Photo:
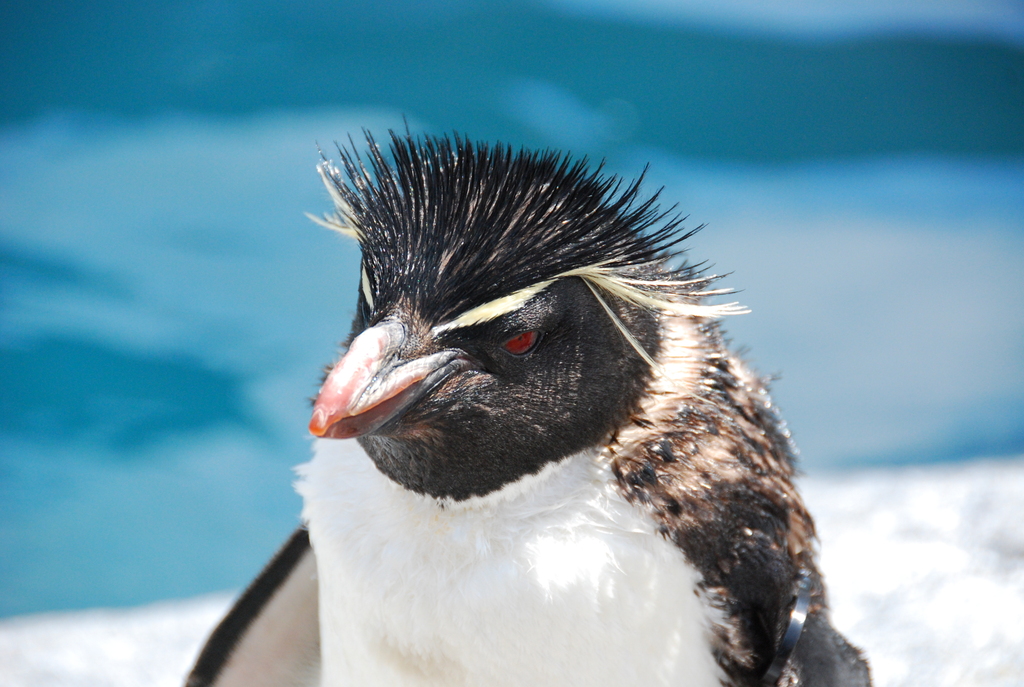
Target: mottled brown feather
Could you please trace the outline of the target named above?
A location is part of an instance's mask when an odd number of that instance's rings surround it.
[[[793,482],[796,452],[785,424],[770,401],[766,381],[753,374],[736,355],[728,351],[714,321],[662,315],[661,370],[655,372],[639,409],[605,449],[623,493],[632,502],[648,509],[664,535],[676,543],[703,576],[703,591],[711,604],[720,610],[724,619],[713,628],[716,657],[734,685],[754,685],[769,661],[787,621],[794,583],[801,569],[810,572],[813,582],[813,611],[824,609],[824,590],[813,559],[815,527]]]

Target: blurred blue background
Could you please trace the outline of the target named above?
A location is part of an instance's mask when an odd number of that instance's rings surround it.
[[[412,132],[462,132],[473,138],[561,148],[607,162],[610,170],[632,178],[651,162],[647,185],[707,229],[691,240],[691,259],[710,261],[753,312],[725,324],[761,371],[779,376],[774,388],[811,472],[874,464],[964,460],[1024,453],[1024,3],[992,0],[794,0],[790,2],[629,0],[312,2],[81,3],[44,0],[0,5],[0,615],[101,605],[127,605],[244,585],[299,520],[291,467],[309,457],[305,425],[321,367],[332,360],[352,314],[358,259],[356,247],[303,218],[330,208],[316,174],[317,146],[409,124]]]

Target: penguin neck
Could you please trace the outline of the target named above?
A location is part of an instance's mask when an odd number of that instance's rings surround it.
[[[726,348],[716,322],[687,318],[666,318],[663,325],[665,343],[657,360],[658,365],[640,409],[602,450],[601,461],[609,463],[625,496],[632,502],[643,503],[654,510],[655,518],[674,526],[672,513],[678,511],[669,498],[665,509],[658,504],[662,484],[682,485],[689,479],[693,488],[684,491],[690,500],[712,502],[720,498],[705,482],[741,484],[752,491],[778,494],[790,519],[781,526],[788,531],[787,547],[794,558],[811,549],[815,529],[793,484],[797,451],[788,429],[771,400],[766,383]]]
[[[330,504],[342,499],[349,506],[369,507],[403,512],[430,520],[447,519],[453,521],[482,514],[488,517],[502,517],[521,507],[529,508],[570,498],[572,492],[585,482],[595,482],[600,447],[593,447],[545,464],[538,472],[526,474],[485,495],[456,500],[448,497],[438,497],[409,490],[381,473],[354,442],[321,439],[315,443],[314,460],[296,469],[301,477],[296,486],[307,502]],[[346,480],[337,479],[347,474],[351,478]]]
[[[661,344],[651,378],[638,410],[603,449],[604,459],[611,463],[617,460],[629,460],[645,444],[657,439],[665,430],[677,423],[680,408],[700,392],[699,385],[709,357],[723,356],[725,352],[711,332],[714,325],[700,322],[688,317],[664,316],[660,322]]]

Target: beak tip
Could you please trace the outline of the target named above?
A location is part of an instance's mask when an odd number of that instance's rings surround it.
[[[329,426],[325,414],[322,410],[318,409],[314,411],[308,427],[311,434],[318,437],[323,437]]]

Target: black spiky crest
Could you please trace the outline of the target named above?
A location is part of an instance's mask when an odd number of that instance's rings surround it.
[[[437,325],[475,307],[570,272],[598,266],[611,273],[651,273],[654,278],[692,276],[688,270],[647,269],[680,254],[672,249],[693,233],[682,230],[680,218],[657,208],[658,192],[643,201],[639,196],[643,175],[628,185],[614,175],[603,175],[603,164],[590,172],[586,158],[577,161],[556,151],[513,151],[510,145],[473,143],[461,136],[416,138],[390,132],[392,164],[367,132],[368,167],[355,147],[339,149],[344,173],[325,160],[320,169],[336,202],[338,214],[326,223],[359,239],[371,308],[370,325],[398,307],[413,308],[426,321]],[[693,281],[695,287],[709,283],[714,277]]]

